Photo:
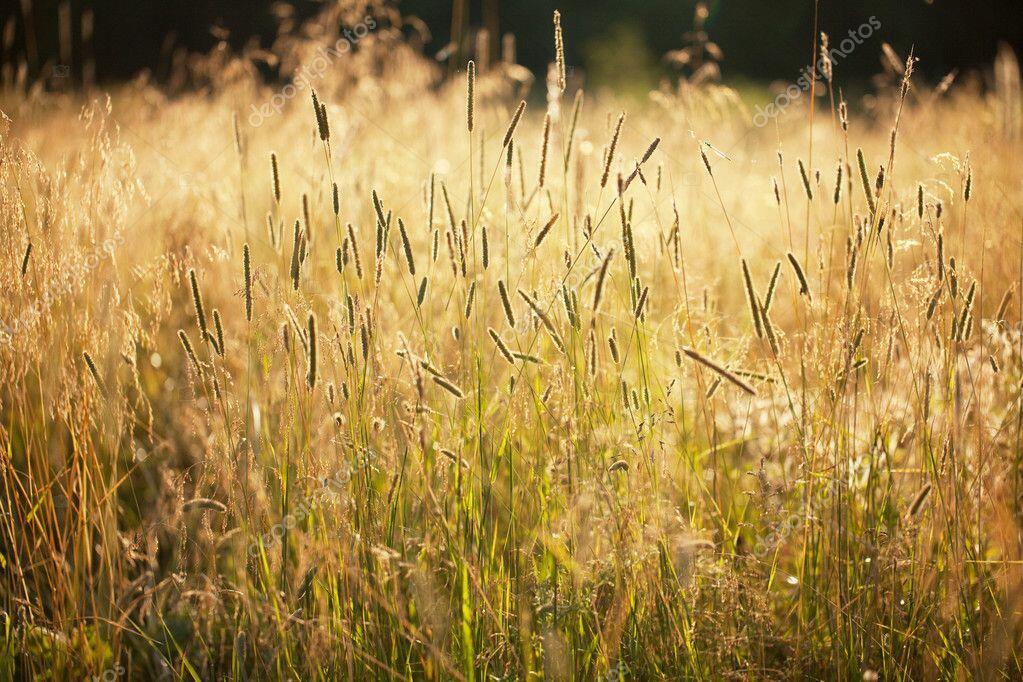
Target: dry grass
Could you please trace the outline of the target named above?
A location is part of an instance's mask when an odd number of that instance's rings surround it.
[[[209,86],[170,98],[140,81],[105,97],[6,90],[0,150],[0,221],[3,342],[0,346],[0,666],[4,675],[174,677],[565,679],[1019,676],[1023,599],[1020,289],[1023,282],[1018,68],[1001,62],[996,88],[959,83],[943,94],[915,81],[877,93],[842,129],[836,88],[811,112],[794,107],[769,127],[756,129],[735,93],[719,86],[665,88],[640,104],[588,92],[576,114],[555,68],[545,112],[540,92],[506,137],[523,94],[509,66],[477,64],[468,119],[465,78],[444,79],[380,16],[378,26],[316,82],[317,105],[306,89],[256,128],[248,113],[274,95],[242,60],[217,53],[189,71]],[[281,39],[276,51],[291,69],[315,56],[309,42]]]

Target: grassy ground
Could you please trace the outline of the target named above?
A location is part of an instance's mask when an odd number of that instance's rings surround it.
[[[838,70],[812,113],[805,97],[761,129],[734,91],[718,86],[662,88],[643,103],[616,101],[613,94],[557,92],[538,83],[522,118],[506,136],[522,95],[514,70],[498,65],[476,74],[470,115],[465,74],[446,80],[383,21],[312,80],[325,112],[317,118],[307,86],[290,93],[261,84],[245,61],[218,54],[192,65],[193,88],[172,98],[140,81],[108,95],[5,91],[0,146],[0,282],[0,447],[0,670],[5,677],[527,679],[1019,677],[1023,606],[1020,288],[1023,270],[1019,71],[1005,57],[991,88],[956,83],[946,91],[896,77],[842,119]],[[291,66],[317,58],[309,42],[278,46]]]

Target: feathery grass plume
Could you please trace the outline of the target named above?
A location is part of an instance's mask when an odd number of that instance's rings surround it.
[[[464,399],[464,392],[457,386],[445,377],[434,374],[431,377],[434,382],[456,398],[459,399]]]
[[[323,138],[323,126],[321,121],[322,113],[317,93],[315,89],[310,89],[312,105],[317,124],[318,132],[322,141]]]
[[[969,202],[972,195],[972,167],[967,167],[967,176],[964,189],[964,200],[967,204]]]
[[[601,301],[606,278],[609,268],[609,266],[614,254],[614,250],[612,247],[608,252],[601,264],[595,286],[592,307],[592,313],[595,318],[597,315]]]
[[[538,234],[534,242],[534,249],[539,247],[555,224],[559,217],[559,213],[554,213]]]
[[[808,199],[812,201],[813,197],[810,180],[808,176],[807,171],[802,160],[800,159],[797,161],[803,185],[808,198]]]
[[[31,254],[33,249],[33,245],[31,241],[29,241],[25,252],[23,258],[21,268],[21,276],[23,279],[26,275],[30,259]]]
[[[446,448],[437,448],[438,452],[453,463],[459,465],[464,469],[468,469],[472,466],[464,459],[451,450]]]
[[[302,202],[303,218],[305,225],[305,236],[307,240],[312,240],[312,229],[309,205],[308,195],[304,192],[302,195]]]
[[[1014,285],[1011,285],[1004,293],[1001,299],[994,318],[994,322],[1005,323],[1005,317],[1008,307],[1013,296]]]
[[[457,229],[457,225],[448,193],[445,182],[441,181],[442,192],[447,212],[450,227],[453,231]]]
[[[948,263],[948,277],[950,290],[952,299],[958,298],[958,281],[956,260],[954,257],[950,257]]]
[[[622,237],[623,250],[625,255],[626,261],[629,268],[630,279],[635,279],[637,271],[637,264],[631,223],[626,214],[623,207],[623,201],[621,193],[622,185],[622,179],[619,175],[619,197],[618,204],[621,209]]]
[[[940,282],[944,281],[945,273],[945,267],[943,243],[943,233],[939,231],[936,241],[936,261],[937,281]]]
[[[91,356],[88,352],[83,351],[82,355],[86,365],[95,382],[100,389],[104,388],[103,380],[102,382],[96,366]]]
[[[843,98],[840,102],[838,107],[840,123],[843,131],[848,131],[848,108],[846,103]]]
[[[751,312],[754,328],[757,338],[763,338],[763,330],[759,307],[757,303],[757,298],[746,260],[742,258],[741,263],[741,267],[747,301]]]
[[[629,463],[624,460],[617,460],[608,467],[608,473],[624,472],[628,472],[629,468]]]
[[[563,167],[567,171],[573,149],[575,134],[584,99],[583,89],[579,88],[576,92],[574,100],[573,109],[569,130],[566,142],[566,148]]]
[[[550,138],[551,120],[550,113],[545,113],[540,158],[540,166],[538,184],[541,189],[545,186],[545,181],[547,161],[548,151]]]
[[[353,260],[356,270],[356,274],[359,279],[362,279],[363,273],[357,242],[352,224],[348,223],[346,226],[348,237],[347,242],[350,247]]]
[[[819,65],[824,79],[828,82],[830,87],[833,77],[833,64],[830,53],[829,46],[829,40],[828,35],[824,32],[820,32],[820,58]]]
[[[498,288],[506,319],[510,328],[514,328],[516,324],[515,316],[513,310],[510,298],[508,294],[506,286],[503,280],[498,280]]]
[[[871,188],[862,148],[857,148],[857,156],[863,189],[871,215],[875,214],[876,208],[874,198]]]
[[[504,170],[503,176],[505,187],[505,202],[510,208],[514,203],[513,195],[512,172],[512,165],[514,154],[514,140],[506,147]]]
[[[838,161],[836,172],[836,178],[833,202],[835,205],[839,204],[841,196],[841,189],[843,169],[842,163]]]
[[[634,310],[634,317],[638,320],[643,314],[646,303],[649,291],[649,286],[645,286],[640,295]]]
[[[578,314],[576,291],[570,289],[565,283],[561,287],[562,300],[566,311],[567,316],[571,325],[575,329],[580,329],[581,325]]]
[[[398,225],[404,253],[407,263],[410,275],[415,276],[415,268],[414,259],[410,242],[403,220],[399,216],[398,221]]]
[[[968,339],[972,330],[972,310],[974,302],[976,290],[976,281],[973,281],[967,293],[963,307],[954,336],[954,340],[961,342]]]
[[[560,11],[555,10],[553,14],[553,18],[555,38],[555,47],[557,78],[557,86],[560,92],[564,92],[566,88],[566,70],[563,37]]]
[[[329,142],[330,136],[330,131],[328,114],[326,104],[321,102],[320,108],[322,127],[320,133],[322,141]]]
[[[917,494],[914,498],[907,512],[907,518],[913,518],[921,511],[932,489],[932,485],[928,482]]]
[[[707,155],[701,143],[700,151],[701,157],[704,165],[709,175],[713,178],[712,168]]]
[[[383,210],[382,203],[375,189],[372,189],[372,199],[375,212],[377,219],[378,225],[382,226],[386,224],[387,220]]]
[[[502,149],[507,148],[511,142],[515,131],[524,111],[526,106],[526,100],[521,100],[513,116],[507,129],[503,140]]]
[[[272,185],[275,202],[279,205],[281,200],[281,192],[279,170],[276,153],[271,153],[272,179]]]
[[[339,275],[344,275],[344,270],[346,255],[345,251],[347,238],[343,243],[342,246],[337,248],[335,254],[335,266]]]
[[[293,249],[290,267],[290,275],[294,290],[298,290],[299,286],[301,270],[301,242],[300,223],[297,219],[294,224],[293,237]]]
[[[1000,373],[1000,368],[995,358],[991,355],[988,356],[988,361],[994,373]]]
[[[617,343],[616,332],[615,328],[613,326],[608,337],[608,344],[611,357],[616,364],[620,364],[620,355]]]
[[[484,224],[481,228],[481,245],[482,263],[484,270],[488,270],[490,261],[489,254],[489,241],[487,228]]]
[[[307,384],[310,390],[315,388],[317,373],[317,343],[316,320],[314,314],[310,313],[308,320],[308,361]]]
[[[924,192],[922,184],[918,184],[917,202],[917,206],[918,218],[921,219],[923,218],[924,210]]]
[[[199,288],[196,274],[194,269],[189,269],[189,277],[194,309],[200,334],[204,339],[208,332],[207,324],[201,293]]]
[[[930,321],[936,309],[944,290],[943,286],[939,285],[931,296],[926,312],[926,319]]]
[[[780,261],[777,263],[770,279],[768,289],[764,301],[763,310],[765,314],[770,310],[782,266]]]
[[[514,365],[515,359],[513,355],[508,347],[497,331],[492,328],[488,327],[488,332],[498,349],[507,362]]]
[[[850,237],[847,241],[847,248],[848,260],[846,276],[846,283],[849,290],[853,288],[857,264],[858,252],[858,248],[856,244],[855,245]]]
[[[338,184],[335,181],[332,185],[332,202],[333,212],[335,217],[339,216],[340,208],[340,200]]]
[[[227,509],[226,505],[219,501],[209,498],[200,498],[191,499],[185,502],[182,506],[182,511],[200,510],[205,511],[215,511],[221,513],[225,513]]]
[[[800,295],[806,295],[808,299],[812,300],[812,297],[809,286],[803,271],[798,261],[793,253],[789,252],[786,255],[790,263],[800,285]]]
[[[879,165],[879,170],[875,182],[875,197],[880,198],[884,186],[885,178],[885,173],[883,165]]]
[[[455,245],[457,245],[460,269],[463,278],[467,276],[467,264],[465,247],[467,239],[465,237],[467,232],[466,221],[462,219],[461,224],[461,232],[455,230]]]
[[[243,246],[243,264],[244,284],[245,300],[246,320],[251,322],[252,316],[252,282],[251,271],[250,248],[247,242]]]
[[[224,336],[221,317],[218,309],[213,309],[213,317],[215,336],[214,335],[215,342],[214,347],[220,356],[224,357],[225,353]]]
[[[368,325],[364,319],[360,324],[360,341],[362,357],[364,361],[368,360],[370,349],[370,335]]]
[[[776,177],[772,177],[774,196],[776,200],[776,204],[780,207],[782,203],[781,200],[779,187],[778,182]]]
[[[346,309],[349,334],[354,334],[355,326],[355,312],[356,306],[353,298],[350,294],[346,296]]]
[[[715,395],[718,389],[721,385],[724,380],[720,377],[716,377],[714,381],[707,390],[705,394],[705,398],[709,400],[711,398]]]
[[[560,350],[564,353],[565,349],[564,344],[556,330],[554,324],[546,313],[536,301],[520,288],[517,291],[521,298],[523,298],[542,323]]]
[[[738,376],[754,379],[768,383],[775,383],[775,379],[768,375],[756,372],[745,370],[734,370],[734,373]]]
[[[195,353],[192,345],[186,333],[182,330],[178,330],[178,337],[189,359],[192,363],[199,374],[202,375],[202,367]]]
[[[470,284],[467,296],[467,300],[465,310],[465,319],[470,319],[476,292],[476,280],[473,280]]]
[[[467,123],[468,131],[472,133],[474,126],[475,89],[476,73],[476,66],[474,61],[469,60],[467,70]]]
[[[659,145],[661,138],[658,137],[653,140],[648,147],[641,158],[637,163],[635,168],[625,182],[625,188],[627,189],[638,175],[645,186],[646,182],[642,172],[641,167],[646,163],[656,150]]]
[[[379,221],[376,222],[375,243],[375,260],[380,261],[384,252],[384,223]]]
[[[732,372],[701,354],[691,347],[683,346],[681,349],[683,353],[693,360],[711,370],[749,394],[754,396],[757,395],[755,389]]]
[[[601,188],[606,187],[609,177],[613,160],[619,140],[622,128],[625,118],[625,114],[623,111],[619,117],[609,145],[606,157],[605,164],[600,184]]]
[[[418,289],[417,296],[417,305],[422,306],[426,295],[428,283],[428,277],[423,277]]]

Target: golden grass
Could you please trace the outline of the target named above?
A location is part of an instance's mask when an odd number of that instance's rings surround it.
[[[106,96],[5,91],[0,148],[1,321],[0,366],[0,667],[5,675],[70,676],[124,670],[134,677],[553,679],[1019,676],[1023,608],[1023,431],[1020,303],[1010,292],[1023,284],[1020,148],[1018,72],[999,62],[999,87],[894,85],[839,120],[837,89],[814,112],[794,107],[767,128],[756,129],[735,93],[718,85],[666,87],[639,104],[592,91],[569,109],[560,59],[546,112],[538,97],[523,113],[515,68],[480,62],[468,82],[444,79],[385,20],[317,81],[313,112],[305,89],[255,128],[246,114],[275,95],[242,60],[216,54],[193,71],[217,76],[206,91],[168,96],[140,81]],[[282,42],[277,51],[291,67],[313,58],[308,42]]]

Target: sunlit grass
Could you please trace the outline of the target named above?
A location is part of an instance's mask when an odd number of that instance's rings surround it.
[[[940,91],[914,79],[871,94],[844,127],[838,111],[840,70],[811,118],[807,98],[761,129],[735,91],[718,85],[663,87],[644,101],[587,92],[575,122],[574,94],[535,86],[525,114],[503,144],[523,92],[517,70],[501,63],[478,69],[469,132],[465,75],[446,81],[383,21],[315,82],[320,115],[303,89],[256,127],[250,113],[276,95],[239,60],[216,54],[192,72],[210,77],[209,90],[168,96],[141,82],[119,89],[113,97],[5,91],[0,156],[3,342],[0,346],[0,581],[3,675],[210,678],[590,679],[840,677],[849,679],[1020,676],[1021,577],[1020,504],[1023,354],[1019,323],[1023,263],[1018,68],[1003,54],[994,88]],[[283,59],[312,59],[307,41],[278,44]],[[551,124],[542,162],[545,103]],[[624,109],[620,138],[605,158]]]

